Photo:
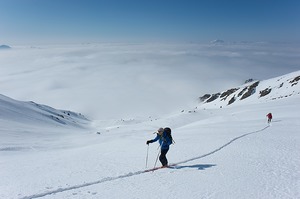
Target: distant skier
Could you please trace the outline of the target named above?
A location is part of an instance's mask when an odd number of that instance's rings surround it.
[[[169,149],[169,145],[173,144],[172,143],[171,129],[167,127],[165,129],[161,128],[158,129],[156,138],[151,140],[149,140],[145,143],[148,145],[150,143],[156,142],[158,140],[161,147],[161,153],[159,157],[159,159],[163,167],[167,167],[168,165],[168,159],[167,161],[166,155]]]
[[[265,116],[268,118],[268,123],[271,123],[272,119],[272,115],[273,114],[269,113]]]

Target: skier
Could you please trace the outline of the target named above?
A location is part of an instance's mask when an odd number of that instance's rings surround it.
[[[151,140],[148,140],[146,143],[148,146],[150,142],[151,143],[156,142],[158,139],[161,148],[161,152],[159,158],[160,161],[163,167],[167,167],[168,165],[168,161],[166,157],[166,155],[169,149],[169,145],[173,143],[172,142],[171,129],[167,127],[165,129],[161,128],[158,129],[156,138]]]
[[[266,115],[268,119],[268,123],[270,123],[272,119],[272,115],[273,114],[269,113]]]

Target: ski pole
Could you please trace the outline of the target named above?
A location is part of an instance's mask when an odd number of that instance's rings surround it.
[[[144,168],[147,168],[148,160],[149,146],[148,144],[147,149],[146,162],[146,167]]]
[[[161,150],[159,150],[155,163],[154,167],[155,169],[158,159],[158,158],[160,154]],[[160,148],[160,147],[159,146],[159,148]]]

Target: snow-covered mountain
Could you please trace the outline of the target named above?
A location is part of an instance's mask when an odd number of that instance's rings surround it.
[[[192,112],[177,112],[155,118],[109,121],[92,121],[92,126],[84,116],[68,111],[57,110],[48,106],[29,102],[16,101],[0,94],[0,199],[31,199],[35,198],[52,199],[61,199],[136,198],[151,199],[156,198],[177,199],[181,198],[202,199],[242,199],[262,198],[266,199],[299,198],[300,166],[299,154],[300,150],[299,122],[300,118],[299,71],[276,78],[246,84],[231,92],[222,92],[213,102],[207,102],[208,98]],[[175,144],[171,146],[167,156],[170,164],[177,163],[175,167],[158,170],[154,172],[145,172],[145,167],[153,168],[159,154],[158,146],[154,143],[147,146],[145,141],[156,137],[153,133],[160,127],[171,127]],[[274,117],[272,123],[268,125],[265,115],[271,111]],[[228,101],[236,95],[235,102],[228,105]],[[262,97],[260,92],[268,88],[272,92],[266,91]],[[223,93],[229,93],[226,99],[222,100],[226,96],[220,97]],[[248,97],[241,99],[246,93],[251,93]],[[219,108],[221,105],[228,108]],[[159,160],[156,165],[160,165]]]
[[[205,94],[199,98],[202,104],[201,107],[212,108],[220,108],[224,107],[237,105],[242,104],[249,104],[253,103],[266,102],[279,99],[286,98],[300,94],[300,70],[295,72],[278,77],[267,80],[259,81],[252,81],[245,84],[239,87],[229,89],[225,91],[212,94]]]
[[[7,121],[24,124],[36,126],[48,125],[49,126],[64,126],[83,127],[88,123],[88,119],[81,114],[70,111],[60,110],[55,109],[49,106],[38,104],[34,102],[28,102],[18,101],[10,98],[0,94],[0,120]]]
[[[225,42],[226,41],[219,39],[217,39],[212,41],[209,43],[216,45],[220,44],[224,44]]]
[[[0,50],[3,49],[11,49],[11,47],[7,45],[0,45]]]

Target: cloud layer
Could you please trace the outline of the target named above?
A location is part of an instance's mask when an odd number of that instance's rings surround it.
[[[0,93],[19,100],[30,100],[45,104],[62,109],[68,109],[80,112],[94,119],[107,119],[112,118],[135,117],[139,115],[151,115],[164,114],[184,108],[196,102],[198,97],[208,92],[216,92],[242,84],[244,80],[251,78],[258,79],[267,79],[295,71],[300,69],[300,46],[295,45],[258,43],[244,43],[213,45],[191,44],[140,44],[105,43],[101,44],[91,44],[56,46],[42,46],[38,48],[26,47],[15,47],[8,51],[0,51]]]

